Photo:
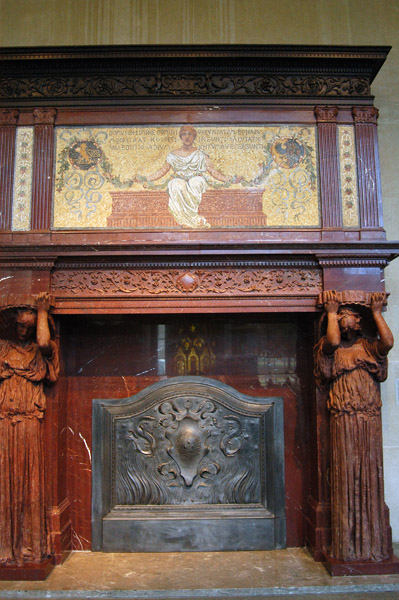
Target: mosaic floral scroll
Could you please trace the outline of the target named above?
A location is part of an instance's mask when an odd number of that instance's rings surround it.
[[[33,145],[34,131],[33,127],[18,127],[16,137],[16,148],[13,196],[12,230],[17,231],[25,231],[30,229],[31,205],[32,183],[33,159]]]
[[[342,208],[343,226],[347,228],[359,226],[358,192],[357,183],[356,153],[354,128],[351,126],[338,126],[339,153],[340,161],[340,172],[341,186]]]

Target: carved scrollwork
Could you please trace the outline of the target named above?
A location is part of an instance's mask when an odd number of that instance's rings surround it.
[[[244,97],[257,96],[309,96],[313,97],[366,96],[370,95],[370,83],[367,77],[352,78],[335,76],[271,75],[236,75],[230,74],[178,75],[174,74],[150,74],[146,76],[116,76],[93,77],[75,76],[4,78],[0,87],[0,97],[17,100],[23,98],[74,98],[157,97],[190,97],[211,95]]]
[[[220,447],[223,453],[227,456],[232,456],[238,452],[241,447],[242,441],[241,437],[242,429],[239,418],[232,415],[223,417],[227,424],[227,432],[223,436],[220,443]],[[242,436],[246,439],[247,436]]]
[[[156,441],[154,437],[150,432],[148,428],[149,423],[155,419],[152,417],[145,417],[138,423],[135,431],[130,429],[128,438],[135,444],[135,448],[142,454],[146,456],[153,456],[156,448]]]
[[[283,268],[279,269],[222,269],[196,270],[189,272],[176,269],[172,270],[101,270],[55,271],[52,278],[52,289],[55,294],[63,297],[122,296],[184,296],[188,294],[192,296],[247,295],[259,296],[277,293],[303,293],[316,294],[320,292],[322,287],[321,270],[309,268],[298,269]]]

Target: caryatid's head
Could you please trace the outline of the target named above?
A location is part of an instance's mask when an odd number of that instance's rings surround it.
[[[19,309],[16,319],[16,329],[17,337],[20,342],[26,342],[30,340],[34,337],[36,328],[37,318],[36,312],[30,309]]]
[[[357,335],[361,330],[361,318],[360,314],[353,309],[349,307],[345,306],[341,306],[338,312],[338,320],[341,333],[342,337],[347,338],[351,338]]]

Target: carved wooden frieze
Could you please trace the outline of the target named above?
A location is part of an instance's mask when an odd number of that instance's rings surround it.
[[[59,297],[70,297],[139,296],[194,296],[230,296],[234,295],[259,296],[274,294],[318,294],[322,288],[322,273],[316,268],[285,268],[281,266],[262,269],[257,268],[179,269],[102,269],[56,270],[52,277],[52,291]]]
[[[90,77],[69,77],[64,75],[42,78],[7,78],[0,88],[0,98],[17,100],[22,98],[53,99],[69,97],[80,98],[129,98],[174,97],[178,96],[191,97],[215,95],[219,97],[250,97],[315,96],[326,97],[370,96],[370,85],[367,77],[350,78],[346,77],[297,76],[237,76],[227,73],[223,75],[209,73],[202,75],[178,75],[172,73],[148,76]]]

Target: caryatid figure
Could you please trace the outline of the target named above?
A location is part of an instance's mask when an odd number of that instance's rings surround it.
[[[315,347],[315,373],[317,378],[328,385],[328,408],[330,412],[332,542],[331,555],[340,561],[380,561],[390,557],[390,543],[385,513],[383,473],[380,383],[387,378],[387,355],[393,345],[393,336],[381,313],[386,294],[377,293],[371,295],[370,309],[378,334],[374,339],[367,339],[362,329],[361,316],[354,306],[341,305],[336,292],[324,292],[324,306],[327,316],[327,331]]]
[[[57,380],[59,369],[58,353],[55,341],[51,339],[49,320],[50,299],[48,293],[41,293],[36,298],[36,307],[15,308],[15,334],[0,340],[0,546],[0,562],[22,564],[29,562],[38,562],[50,554],[46,512],[44,458],[44,425],[43,421],[46,405],[46,399],[43,387],[45,383],[52,383]]]

